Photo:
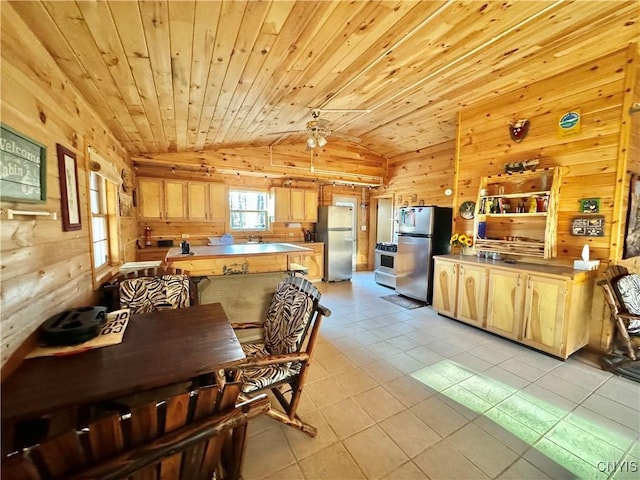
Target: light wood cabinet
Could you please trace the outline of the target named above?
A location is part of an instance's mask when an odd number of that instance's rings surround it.
[[[436,257],[434,265],[434,284],[432,301],[434,310],[446,316],[455,317],[456,311],[457,275],[459,264],[447,261],[442,261]]]
[[[140,206],[140,218],[147,220],[160,220],[164,218],[165,211],[164,204],[165,200],[164,189],[164,182],[162,179],[150,178],[138,178],[138,187]]]
[[[493,252],[502,254],[532,256],[548,259],[556,256],[557,213],[560,182],[560,171],[558,166],[554,168],[485,177],[481,179],[475,213],[474,230],[475,246],[478,251]]]
[[[311,281],[318,281],[322,280],[324,269],[324,243],[299,243],[298,245],[308,248],[312,248],[313,252],[305,255],[295,254],[297,255],[289,255],[289,263],[297,263],[307,268],[308,272],[306,278]]]
[[[524,275],[517,271],[489,268],[486,329],[495,333],[518,341],[521,335],[520,329],[522,322],[523,301],[524,287]]]
[[[447,255],[435,257],[433,309],[439,313],[468,323],[564,359],[588,343],[591,305],[596,271],[579,271],[566,267],[523,263],[511,264],[468,257]],[[455,297],[457,306],[452,313],[450,306]]]
[[[317,222],[317,216],[318,196],[317,191],[313,190],[297,189],[282,187],[274,187],[271,191],[273,199],[274,211],[274,216],[273,221],[278,222]]]
[[[461,264],[458,267],[458,286],[456,312],[456,318],[467,323],[480,327],[484,326],[486,310],[486,290],[488,271],[485,267]]]
[[[225,184],[217,183],[195,182],[179,180],[166,180],[154,178],[138,178],[140,202],[140,220],[196,221],[200,222],[215,221],[226,222],[228,209],[227,188]]]
[[[183,220],[187,218],[187,182],[175,180],[165,180],[165,220]]]

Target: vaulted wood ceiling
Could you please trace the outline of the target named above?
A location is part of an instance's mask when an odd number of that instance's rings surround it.
[[[515,89],[638,41],[638,0],[626,1],[308,1],[142,1],[49,1],[11,2],[85,98],[94,107],[131,155],[290,143],[299,143],[304,151],[304,134],[276,135],[272,132],[304,129],[312,108],[322,108],[322,117],[330,121],[329,127],[343,137],[328,137],[331,142],[350,142],[344,136],[358,137],[362,147],[388,158],[456,138],[456,112],[470,103]],[[334,112],[343,109],[363,110],[367,112]]]

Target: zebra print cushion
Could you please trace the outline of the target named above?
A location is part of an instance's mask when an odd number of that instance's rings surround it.
[[[143,313],[154,311],[160,307],[177,308],[190,307],[189,286],[189,280],[187,275],[165,275],[161,277],[143,277],[123,280],[120,284],[119,290],[120,302],[121,308],[130,308],[132,314]]]
[[[616,283],[616,288],[620,297],[628,312],[635,314],[640,314],[640,275],[634,274],[630,274],[622,277]],[[631,320],[628,327],[629,333],[634,335],[640,333],[640,321],[636,320]]]
[[[244,393],[249,393],[266,388],[278,382],[292,377],[299,374],[301,366],[299,362],[292,363],[266,366],[262,367],[243,367],[241,380],[243,384],[241,388]],[[248,358],[269,356],[269,353],[264,344],[251,343],[242,345],[243,351]]]
[[[264,326],[265,331],[264,336],[266,350],[272,354],[282,354],[298,351],[300,342],[309,321],[313,307],[313,301],[308,295],[302,292],[290,283],[281,282],[277,288],[269,308]]]

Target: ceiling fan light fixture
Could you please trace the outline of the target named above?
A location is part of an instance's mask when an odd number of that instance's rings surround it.
[[[319,147],[324,147],[327,143],[327,141],[323,136],[319,135],[318,134],[317,143]]]
[[[306,141],[307,147],[311,148],[311,149],[316,147],[317,145],[316,140],[313,136],[309,136]]]

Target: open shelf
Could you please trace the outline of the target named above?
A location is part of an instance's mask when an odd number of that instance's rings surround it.
[[[559,177],[560,171],[559,166],[553,168],[483,177],[480,183],[474,223],[474,233],[477,251],[514,255],[541,257],[546,259],[555,257],[556,253],[557,214],[558,196],[560,181]],[[480,238],[479,231],[483,233],[484,238]]]

